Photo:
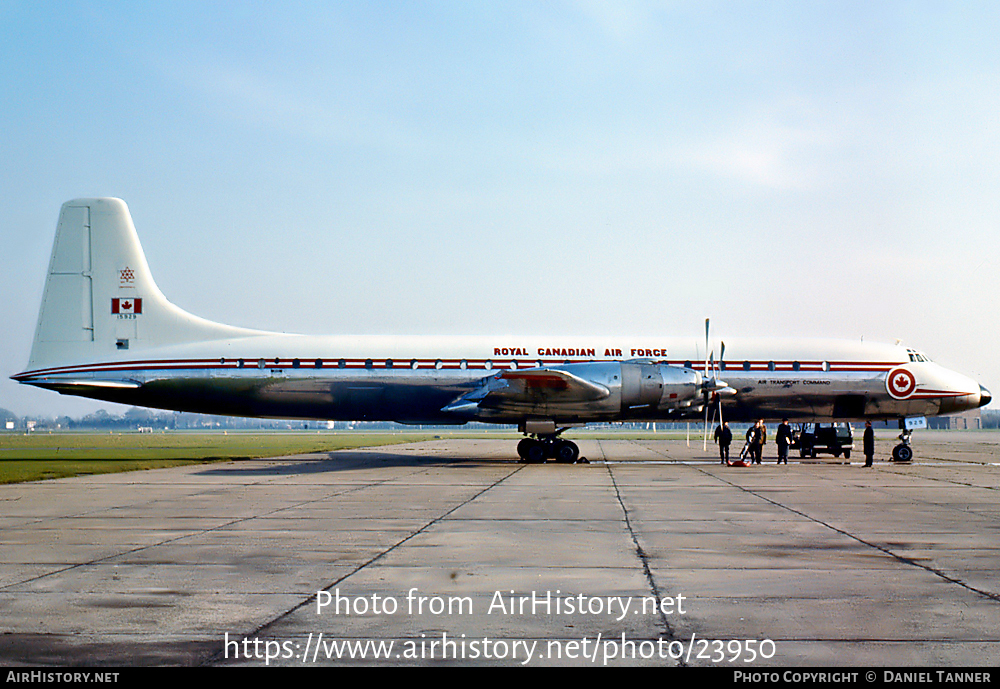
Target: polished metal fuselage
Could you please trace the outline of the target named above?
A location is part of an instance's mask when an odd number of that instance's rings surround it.
[[[552,338],[459,338],[327,337],[264,335],[152,349],[137,356],[123,352],[98,360],[23,372],[14,379],[38,386],[118,403],[184,411],[255,417],[458,424],[473,420],[495,423],[520,423],[529,419],[549,419],[561,424],[609,421],[652,420],[668,421],[702,417],[706,400],[701,383],[712,378],[723,380],[735,393],[722,400],[726,420],[775,419],[887,419],[948,413],[979,407],[989,394],[972,380],[929,362],[912,362],[903,347],[828,340],[746,340],[727,343],[729,360],[705,370],[704,353],[688,341],[653,338],[592,338],[554,345]],[[507,403],[454,404],[508,372],[534,369],[566,370],[609,390],[605,397],[565,402],[544,396]],[[890,394],[886,376],[901,369],[910,372],[915,384],[906,396]]]

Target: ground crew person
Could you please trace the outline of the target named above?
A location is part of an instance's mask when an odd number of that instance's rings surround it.
[[[716,428],[714,436],[715,440],[719,445],[720,459],[722,464],[729,465],[729,450],[732,440],[732,433],[728,426],[728,422],[724,422]]]
[[[866,421],[866,425],[863,437],[863,449],[866,460],[864,466],[869,467],[873,466],[873,459],[875,451],[875,445],[874,432],[872,426],[871,421]]]
[[[785,463],[787,466],[788,448],[792,439],[791,428],[786,417],[778,427],[776,436],[776,440],[778,455],[777,464]]]
[[[750,452],[753,464],[761,464],[763,446],[766,442],[766,428],[762,420],[758,420],[751,430],[750,439]]]

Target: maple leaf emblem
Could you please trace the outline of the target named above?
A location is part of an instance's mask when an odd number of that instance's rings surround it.
[[[887,387],[890,394],[897,399],[905,398],[915,391],[916,385],[916,381],[912,373],[906,370],[895,370],[890,373],[887,379]]]

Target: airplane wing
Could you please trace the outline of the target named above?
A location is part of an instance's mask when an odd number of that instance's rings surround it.
[[[596,382],[586,380],[565,370],[544,368],[504,371],[485,379],[481,386],[443,408],[444,411],[460,413],[475,413],[481,410],[498,410],[531,407],[531,408],[568,406],[603,400],[611,395],[609,388]]]

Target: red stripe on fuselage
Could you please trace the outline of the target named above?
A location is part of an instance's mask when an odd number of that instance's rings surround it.
[[[371,366],[367,365],[368,359],[352,358],[299,358],[299,366],[295,367],[291,358],[265,358],[260,366],[261,357],[249,358],[241,358],[222,357],[218,358],[140,360],[117,362],[106,362],[47,368],[23,372],[11,377],[16,380],[36,376],[78,373],[118,372],[148,370],[165,370],[286,369],[307,369],[320,370],[328,368],[341,369],[424,370],[437,368],[439,361],[441,369],[461,369],[462,359],[417,359],[417,369],[412,368],[412,358],[371,359]],[[799,369],[795,370],[791,361],[773,362],[774,369],[769,368],[772,362],[752,361],[748,370],[732,365],[727,366],[725,370],[716,369],[719,375],[748,373],[881,372],[907,362],[827,362],[830,368],[827,372],[820,361],[799,362]],[[495,369],[528,368],[592,362],[620,361],[620,359],[465,359],[466,368],[488,370]],[[686,361],[668,361],[658,362],[681,367]],[[697,371],[701,368],[692,362],[691,368]],[[387,366],[387,361],[393,361],[392,366]]]

